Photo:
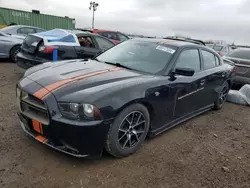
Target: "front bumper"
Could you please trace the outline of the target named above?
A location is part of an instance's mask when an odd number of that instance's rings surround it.
[[[91,158],[96,157],[100,157],[102,153],[104,145],[109,128],[111,122],[106,122],[101,121],[89,123],[82,123],[76,124],[70,120],[63,120],[57,121],[51,120],[49,125],[41,125],[43,131],[39,133],[34,129],[32,124],[32,120],[27,117],[25,117],[22,113],[18,112],[18,114],[22,128],[26,133],[40,142],[52,148],[75,157],[89,157]]]

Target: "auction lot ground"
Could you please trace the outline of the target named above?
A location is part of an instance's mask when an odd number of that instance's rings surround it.
[[[99,160],[76,159],[55,151],[45,146],[26,136],[21,129],[16,113],[15,86],[16,82],[21,78],[23,71],[18,68],[15,64],[11,63],[0,62],[0,187],[20,188],[27,187],[38,188],[42,187],[51,188],[81,188],[104,187],[111,188],[126,187],[181,188],[199,188],[203,187],[212,188],[218,188],[222,187],[229,188],[250,188],[250,108],[227,103],[222,110],[217,112],[211,111],[204,114],[178,126],[145,143],[139,152],[129,157],[117,160],[106,155]]]

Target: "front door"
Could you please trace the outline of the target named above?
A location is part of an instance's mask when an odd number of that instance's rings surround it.
[[[79,46],[75,47],[75,48],[77,56],[77,58],[91,58],[95,56],[102,51],[98,48],[97,47],[91,36],[78,36],[78,40],[81,46],[77,47]]]

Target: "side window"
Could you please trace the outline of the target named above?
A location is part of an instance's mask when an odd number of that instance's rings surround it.
[[[91,37],[87,36],[80,36],[79,38],[78,36],[78,40],[81,46],[83,47],[94,48],[94,44]]]
[[[97,42],[99,47],[101,48],[99,49],[105,50],[110,48],[114,46],[114,44],[108,40],[104,38],[97,36],[95,36],[96,42]]]
[[[204,69],[209,69],[217,66],[215,55],[207,51],[202,50],[202,52],[201,50],[204,62]]]
[[[17,33],[20,34],[26,35],[36,33],[35,29],[33,28],[21,28],[17,30]]]
[[[39,33],[45,31],[45,30],[40,29],[36,29],[36,33]]]
[[[182,52],[181,53],[178,59],[177,58],[177,62],[175,68],[191,68],[195,70],[195,72],[197,72],[201,70],[201,67],[199,53],[197,49],[189,49],[191,50],[186,50]]]
[[[117,33],[111,32],[100,32],[99,34],[109,39],[114,40],[119,40],[116,34]]]
[[[117,33],[119,40],[120,41],[124,41],[129,39],[124,35],[120,33]]]

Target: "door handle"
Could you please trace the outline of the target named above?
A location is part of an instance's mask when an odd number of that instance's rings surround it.
[[[204,85],[206,81],[205,79],[204,79],[200,81],[200,85]]]

